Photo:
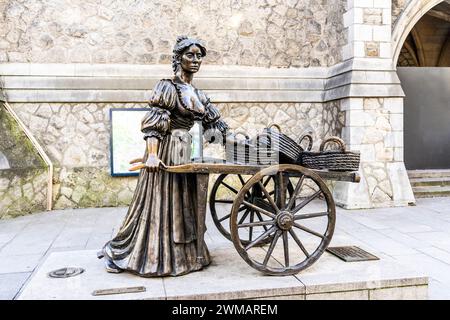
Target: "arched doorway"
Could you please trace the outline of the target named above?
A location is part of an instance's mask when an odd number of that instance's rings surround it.
[[[420,20],[416,15],[414,19],[415,24],[409,27],[408,33],[403,34],[404,41],[402,45],[396,43],[394,60],[397,64],[397,71],[405,93],[404,112],[404,159],[406,168],[410,171],[411,182],[415,191],[416,196],[427,196],[450,195],[450,73],[450,1],[438,1],[441,2],[425,12],[420,13]]]

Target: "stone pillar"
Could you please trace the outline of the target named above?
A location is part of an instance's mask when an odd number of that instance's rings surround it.
[[[355,58],[391,58],[391,0],[347,0],[347,11],[344,15],[344,27],[348,28],[348,44],[343,47],[343,56],[344,60]]]
[[[342,135],[350,150],[359,150],[361,154],[361,164],[360,168],[361,184],[336,183],[334,194],[337,204],[349,209],[400,206],[405,206],[415,201],[403,160],[403,96],[398,79],[391,67],[391,0],[348,0],[348,10],[345,15],[345,25],[348,30],[348,43],[343,49],[344,59],[352,61],[353,66],[350,84],[349,97],[341,100],[341,111],[345,113],[345,124]],[[367,80],[361,84],[362,72]]]

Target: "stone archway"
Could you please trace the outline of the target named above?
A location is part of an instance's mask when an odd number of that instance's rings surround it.
[[[450,82],[450,0],[445,1],[412,1],[404,12],[395,26],[393,40],[393,60],[405,94],[404,107],[404,161],[408,172],[415,197],[450,196],[450,149],[447,144],[450,136],[450,128],[447,123],[450,118],[450,92],[447,87]]]
[[[422,17],[434,7],[443,2],[447,1],[449,0],[411,0],[396,22],[394,28],[392,35],[392,55],[393,67],[395,68],[397,64],[400,53],[407,38],[413,28]]]

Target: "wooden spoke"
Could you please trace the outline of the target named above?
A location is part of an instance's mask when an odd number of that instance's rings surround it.
[[[310,256],[310,255],[304,246],[295,233],[292,229],[288,231],[289,232],[293,238],[294,240],[303,252],[308,259]]]
[[[268,211],[253,204],[246,201],[243,201],[243,205],[244,204],[248,207],[257,211],[265,215],[270,217],[271,218],[275,219],[275,215]]]
[[[238,224],[242,224],[245,220],[250,212],[250,211],[248,208],[244,213],[240,220],[239,220]]]
[[[245,251],[247,251],[256,245],[261,242],[274,231],[276,230],[276,226],[274,226],[272,227],[261,235],[256,239],[248,245],[245,247]]]
[[[239,208],[238,212],[241,212],[247,209],[247,207],[245,206],[241,206],[243,207]]]
[[[288,235],[287,231],[283,231],[283,242],[284,248],[285,266],[288,267],[289,267],[289,250],[288,239]]]
[[[261,226],[265,227],[266,230],[268,230],[267,227],[269,225],[274,225],[275,223],[275,221],[273,220],[269,221],[264,221],[248,223],[243,223],[237,226],[238,228],[242,228],[255,227]]]
[[[234,188],[227,184],[226,182],[222,181],[221,184],[223,185],[233,192],[233,193],[238,194],[238,191]]]
[[[301,203],[298,205],[292,210],[294,214],[296,213],[303,208],[312,201],[319,196],[322,192],[320,189],[319,191],[318,191],[309,197]]]
[[[315,213],[307,214],[298,215],[294,217],[294,220],[302,220],[314,218],[319,217],[328,216],[329,213],[327,212],[323,212],[319,213]]]
[[[241,175],[238,175],[238,177],[243,187],[246,183],[244,179],[243,179]]]
[[[233,204],[234,201],[232,200],[215,200],[216,203],[229,204]]]
[[[253,238],[253,229],[252,225],[249,229],[249,241],[251,242]],[[251,210],[250,217],[250,223],[253,223],[254,221],[254,212],[255,211]]]
[[[277,175],[277,180],[279,187],[277,201],[279,203],[279,207],[282,208],[284,207],[286,203],[287,183],[289,180],[284,174],[282,171],[279,171]]]
[[[303,187],[303,181],[304,183],[305,176],[302,176],[299,180],[293,193],[288,204],[287,209],[287,210],[291,210],[293,205],[294,205],[295,201],[301,190],[302,185]]]
[[[220,219],[219,218],[219,222],[222,222],[230,218],[231,217],[231,213],[229,214],[228,214]]]
[[[335,204],[330,191],[319,174],[310,169],[298,165],[288,164],[280,164],[262,169],[249,178],[237,195],[231,211],[231,217],[224,224],[229,221],[229,228],[232,242],[241,257],[252,267],[268,275],[294,275],[312,265],[318,260],[330,243],[335,228]],[[308,207],[316,207],[315,202],[323,196],[325,207],[311,211]],[[305,196],[307,179],[318,187]],[[311,226],[306,222],[321,222],[326,223],[326,229]],[[265,251],[261,257],[261,250],[250,250],[255,247],[262,247]],[[244,211],[251,218],[241,219]],[[242,213],[238,210],[243,206],[246,208]],[[239,172],[245,180],[246,173]],[[273,259],[277,259],[279,263],[275,264]],[[253,196],[247,197],[248,191]],[[220,184],[219,180],[216,185]]]
[[[314,231],[306,227],[300,225],[296,223],[294,223],[294,226],[306,232],[321,238],[324,239],[325,237],[325,236]]]
[[[266,187],[272,178],[270,175],[264,183],[263,182],[264,187]]]
[[[269,193],[261,182],[260,180],[258,183],[261,188],[261,189],[269,202],[273,209],[278,213],[280,211],[278,207],[275,203],[273,199],[272,198]]]
[[[260,213],[256,211],[255,212],[255,213],[260,221],[263,223],[267,222],[265,221],[264,220]],[[267,225],[265,224],[263,225],[262,225],[265,230],[267,231],[268,229],[267,230]],[[273,223],[275,221],[271,220],[273,221],[269,221]]]
[[[243,179],[242,175],[239,175],[238,173],[238,177],[243,187],[246,183],[244,179]],[[251,197],[251,194],[252,193],[248,192],[245,194],[249,197]]]
[[[278,230],[275,235],[271,243],[264,260],[263,263],[264,266],[267,266],[267,264],[273,252],[275,247],[278,240],[281,235],[282,232],[279,230]]]

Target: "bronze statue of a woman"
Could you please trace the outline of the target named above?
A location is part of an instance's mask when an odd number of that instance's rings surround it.
[[[207,247],[203,244],[203,252],[197,252],[196,241],[196,175],[170,173],[159,169],[165,165],[171,166],[185,163],[190,157],[191,138],[188,132],[194,125],[195,121],[201,121],[205,131],[214,130],[225,136],[228,126],[220,118],[220,114],[203,92],[195,88],[192,84],[194,74],[199,71],[206,49],[198,39],[182,36],[177,38],[173,53],[173,68],[175,75],[172,79],[163,79],[156,84],[149,103],[150,109],[142,121],[142,130],[147,145],[143,160],[145,168],[141,169],[133,198],[124,221],[116,236],[105,245],[99,257],[104,257],[107,272],[117,272],[128,271],[144,277],[167,276],[177,276],[200,270],[211,262]],[[197,260],[198,255],[204,259]]]

